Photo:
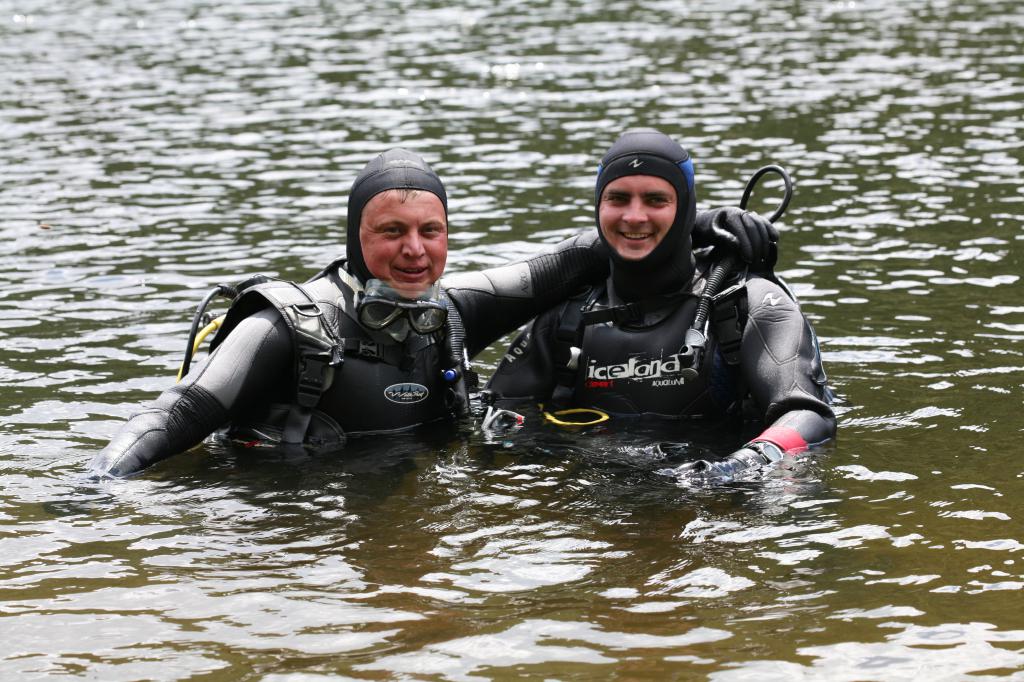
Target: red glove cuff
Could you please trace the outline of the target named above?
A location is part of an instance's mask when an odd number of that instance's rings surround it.
[[[807,449],[808,445],[799,432],[794,429],[786,427],[773,426],[767,429],[754,439],[752,442],[763,441],[769,442],[781,449],[784,453],[797,454]]]

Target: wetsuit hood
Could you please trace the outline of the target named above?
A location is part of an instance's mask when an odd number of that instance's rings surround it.
[[[605,154],[598,169],[595,200],[595,217],[600,238],[608,247],[612,268],[612,285],[617,296],[629,302],[675,292],[690,283],[695,267],[692,252],[691,234],[694,223],[696,203],[692,162],[687,151],[672,139],[660,132],[652,129],[638,129],[625,132]],[[672,185],[677,195],[677,211],[672,225],[660,243],[646,256],[639,260],[628,260],[620,256],[608,243],[600,225],[600,202],[605,187],[614,180],[628,175],[650,175],[664,179]]]
[[[353,183],[349,196],[347,214],[347,245],[348,270],[363,284],[373,277],[365,264],[359,234],[362,214],[367,203],[379,193],[394,189],[406,189],[426,191],[435,194],[440,200],[444,208],[447,221],[447,196],[444,186],[439,177],[427,163],[418,155],[405,149],[395,148],[382,153],[370,161],[360,172]]]

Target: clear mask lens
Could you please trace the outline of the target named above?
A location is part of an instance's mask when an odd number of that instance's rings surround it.
[[[412,328],[421,334],[430,333],[439,330],[445,323],[447,316],[447,309],[443,307],[432,307],[423,306],[423,307],[412,309],[408,309],[408,315]]]
[[[401,317],[403,312],[401,308],[396,305],[395,302],[383,300],[370,300],[363,303],[359,308],[359,320],[366,327],[373,330],[380,330],[392,324]]]
[[[404,320],[417,332],[423,334],[434,332],[442,328],[447,318],[447,309],[443,302],[439,300],[440,286],[436,283],[419,297],[412,300],[404,298],[394,289],[377,279],[371,279],[367,283],[357,307],[358,320],[366,327],[373,330],[383,330],[392,327],[400,320]]]

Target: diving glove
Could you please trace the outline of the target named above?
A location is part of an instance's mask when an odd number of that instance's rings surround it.
[[[693,248],[713,246],[727,250],[740,258],[752,272],[765,272],[773,269],[778,259],[777,243],[779,239],[779,233],[776,227],[763,216],[734,207],[720,207],[697,213],[693,231]]]
[[[721,483],[733,481],[742,472],[756,468],[763,468],[774,464],[782,459],[784,453],[778,446],[766,441],[753,441],[720,460],[695,460],[663,472],[685,480],[701,479]]]

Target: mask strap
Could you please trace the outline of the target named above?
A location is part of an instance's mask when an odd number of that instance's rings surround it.
[[[361,293],[363,290],[363,286],[361,282],[343,268],[339,266],[337,273],[339,277],[353,292],[355,294]]]

